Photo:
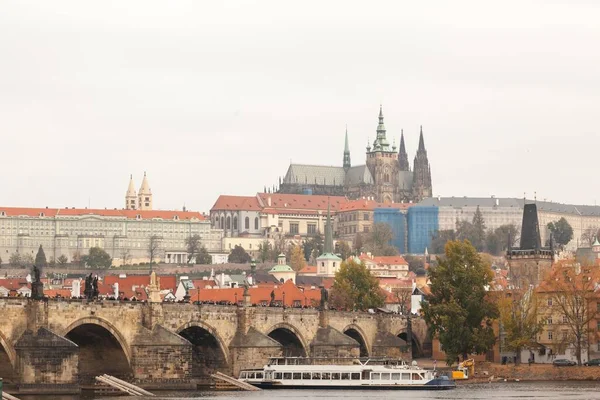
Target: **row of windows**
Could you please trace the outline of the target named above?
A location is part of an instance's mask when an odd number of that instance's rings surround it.
[[[357,212],[353,212],[355,213],[340,213],[339,216],[339,221],[342,222],[356,221],[359,219],[359,215],[361,215]],[[368,212],[364,212],[363,215],[363,220],[365,221],[369,221],[370,219],[370,215]]]
[[[333,373],[325,372],[274,372],[274,379],[285,380],[352,380],[360,380],[360,373],[347,373],[331,372]]]
[[[222,215],[220,218],[216,217],[213,221],[213,226],[220,229],[229,229],[238,230],[238,220],[237,216],[233,216],[233,225],[232,220],[230,216],[225,219]],[[250,218],[245,216],[244,223],[244,229],[250,229]],[[257,230],[259,229],[259,221],[258,217],[255,217],[254,222],[254,229]]]

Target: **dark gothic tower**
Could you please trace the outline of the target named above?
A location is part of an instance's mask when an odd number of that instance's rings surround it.
[[[343,158],[343,167],[346,172],[350,169],[351,165],[350,153],[349,149],[348,136],[347,128],[346,126],[345,140],[345,144]]]
[[[413,198],[415,202],[427,197],[431,197],[432,193],[431,172],[426,150],[425,148],[422,127],[421,125],[418,151],[414,159],[413,171]]]
[[[405,147],[405,143],[403,133],[403,129],[401,132],[401,136],[400,147],[398,156],[399,166],[399,170],[402,171],[410,171],[410,168],[408,158]]]

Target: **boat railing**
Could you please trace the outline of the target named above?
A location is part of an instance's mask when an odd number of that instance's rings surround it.
[[[404,360],[395,358],[383,357],[322,357],[316,356],[314,357],[273,357],[269,359],[269,365],[322,365],[331,364],[354,365],[384,365],[393,368],[408,368],[410,367]]]

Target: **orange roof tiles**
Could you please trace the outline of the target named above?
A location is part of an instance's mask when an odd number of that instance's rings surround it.
[[[3,287],[9,290],[17,290],[24,286],[29,287],[30,285],[26,280],[25,278],[9,278],[7,279],[0,279],[0,287]]]
[[[50,208],[27,208],[5,207],[0,207],[0,216],[3,211],[6,216],[14,216],[39,217],[43,215],[43,217],[77,216],[94,215],[105,217],[136,219],[139,215],[141,219],[155,219],[172,220],[176,217],[180,220],[189,220],[193,219],[204,220],[206,219],[204,215],[198,212],[169,210],[136,210],[102,209],[88,209],[66,208],[62,209]]]
[[[363,261],[367,262],[368,261],[378,264],[383,265],[408,265],[405,259],[401,256],[374,256],[370,257],[366,254],[362,253],[359,258]]]
[[[317,272],[317,266],[309,266],[307,265],[299,271],[298,270],[298,274],[316,274]]]
[[[376,208],[395,208],[403,210],[407,209],[414,204],[410,203],[380,203],[373,200],[361,199],[356,199],[358,200],[349,201],[346,203],[341,205],[338,211],[341,212],[363,210],[373,211]]]
[[[55,298],[59,297],[64,298],[71,298],[72,295],[70,290],[66,289],[44,289],[44,297]]]
[[[211,211],[216,210],[239,210],[250,211],[254,210],[259,211],[261,207],[258,200],[256,196],[242,196],[220,195],[215,203],[211,209]]]
[[[291,210],[314,210],[326,211],[329,202],[331,211],[334,212],[338,210],[342,204],[349,202],[345,197],[339,196],[313,195],[288,194],[270,193],[260,193],[257,195],[265,210],[280,210],[284,209]]]

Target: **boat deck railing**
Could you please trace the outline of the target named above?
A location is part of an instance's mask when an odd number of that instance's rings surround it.
[[[354,365],[386,365],[398,367],[407,367],[408,365],[405,360],[401,359],[385,357],[322,357],[316,356],[314,357],[273,357],[269,359],[269,365],[318,365],[331,364]]]

